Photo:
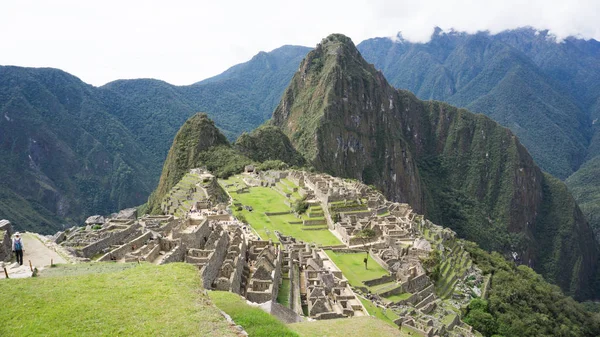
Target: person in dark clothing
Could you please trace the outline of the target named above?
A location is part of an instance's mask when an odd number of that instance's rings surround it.
[[[22,239],[19,232],[17,232],[14,239],[13,240],[12,247],[12,251],[15,253],[17,261],[20,265],[23,265],[23,244]]]

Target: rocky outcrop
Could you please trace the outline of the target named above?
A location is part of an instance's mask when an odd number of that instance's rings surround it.
[[[589,297],[598,255],[598,246],[588,225],[562,183],[542,173],[515,135],[490,119],[440,102],[419,100],[410,92],[394,89],[378,71],[364,60],[350,39],[341,35],[331,35],[310,52],[300,66],[273,115],[272,123],[282,129],[296,147],[316,169],[334,175],[358,179],[379,188],[390,200],[409,203],[415,210],[442,225],[450,227],[462,236],[477,242],[485,248],[516,254],[516,261],[534,267],[571,294],[580,297]],[[553,205],[561,205],[561,211],[555,216],[550,216]]]

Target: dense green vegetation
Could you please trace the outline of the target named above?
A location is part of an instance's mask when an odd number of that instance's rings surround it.
[[[182,124],[197,111],[206,111],[229,138],[234,139],[244,131],[250,131],[268,118],[300,61],[310,48],[293,46],[284,46],[268,53],[261,52],[248,62],[233,67],[220,75],[189,86],[174,86],[162,81],[148,79],[115,81],[99,88],[88,85],[76,78],[59,70],[10,67],[0,67],[0,155],[4,161],[0,171],[1,216],[9,219],[19,228],[51,233],[66,226],[80,224],[88,216],[94,214],[106,214],[143,203],[156,184],[162,164],[175,134]]]
[[[263,125],[249,133],[243,133],[236,141],[235,146],[240,152],[256,162],[263,162],[271,160],[278,160],[286,163],[291,166],[303,166],[305,162],[304,158],[296,150],[292,145],[290,141],[284,133],[277,127],[269,125]]]
[[[13,67],[0,67],[0,155],[2,162],[0,169],[0,186],[2,197],[0,215],[9,219],[20,229],[34,229],[43,233],[52,233],[66,225],[71,226],[94,214],[105,214],[142,203],[156,181],[161,160],[151,154],[145,144],[140,144],[120,121],[112,115],[103,98],[95,88],[84,83],[75,77],[55,69],[36,69]]]
[[[600,239],[600,192],[600,180],[594,172],[600,170],[600,160],[594,158],[600,154],[599,110],[600,90],[600,44],[594,40],[586,40],[570,37],[559,43],[548,31],[536,32],[532,27],[513,30],[508,30],[495,35],[484,33],[470,34],[453,32],[445,33],[437,29],[428,43],[422,44],[402,40],[398,43],[386,38],[369,39],[359,44],[358,48],[364,57],[382,71],[393,86],[413,91],[419,98],[441,100],[477,112],[483,113],[512,130],[542,169],[562,179],[573,176],[566,181],[583,211]]]
[[[465,246],[474,260],[484,273],[492,273],[491,289],[487,300],[479,299],[474,299],[466,310],[465,322],[471,325],[487,336],[597,336],[600,332],[600,316],[587,312],[583,306],[569,297],[565,296],[557,286],[548,283],[538,274],[531,269],[523,265],[517,267],[512,263],[507,262],[501,255],[495,252],[491,254],[486,252],[472,243],[466,242]]]
[[[210,298],[217,307],[229,315],[234,320],[236,324],[241,325],[250,337],[270,337],[274,336],[287,337],[298,337],[299,335],[293,331],[273,316],[259,308],[248,305],[244,299],[237,294],[228,292],[216,291],[212,291],[208,293]]]
[[[4,321],[0,328],[0,335],[5,336],[189,336],[236,336],[220,313],[198,289],[201,280],[196,268],[187,264],[177,263],[160,266],[143,264],[123,270],[107,270],[102,263],[94,263],[86,270],[87,264],[54,268],[52,275],[26,279],[3,280],[0,284],[0,315]],[[68,272],[72,268],[77,268],[75,273]]]
[[[582,211],[588,220],[595,233],[596,239],[600,242],[600,155],[585,163],[579,170],[566,180],[566,183]]]

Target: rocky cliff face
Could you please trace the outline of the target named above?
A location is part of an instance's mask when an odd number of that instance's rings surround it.
[[[340,176],[355,178],[378,187],[392,200],[407,201],[419,212],[424,211],[424,195],[415,159],[402,133],[402,121],[394,116],[400,107],[396,101],[396,91],[388,85],[384,77],[364,61],[348,37],[333,34],[306,57],[285,93],[281,102],[274,112],[272,122],[283,129],[297,149],[306,157],[317,170]]]
[[[335,175],[360,179],[381,189],[389,199],[409,203],[419,212],[423,212],[438,223],[451,227],[464,237],[477,242],[486,248],[517,254],[518,260],[539,270],[547,277],[575,296],[589,297],[598,253],[596,240],[585,238],[591,231],[562,183],[542,174],[526,150],[512,133],[483,115],[476,115],[440,102],[419,100],[409,92],[395,90],[377,70],[363,59],[349,38],[341,35],[332,35],[325,39],[305,58],[273,115],[272,123],[282,129],[296,147],[317,169]],[[551,215],[553,205],[563,205],[560,214]]]

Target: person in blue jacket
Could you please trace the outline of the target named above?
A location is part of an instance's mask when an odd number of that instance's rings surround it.
[[[20,265],[23,265],[23,247],[24,249],[23,242],[21,236],[19,232],[16,232],[14,240],[13,238],[12,247],[12,251],[15,253],[17,261]]]

